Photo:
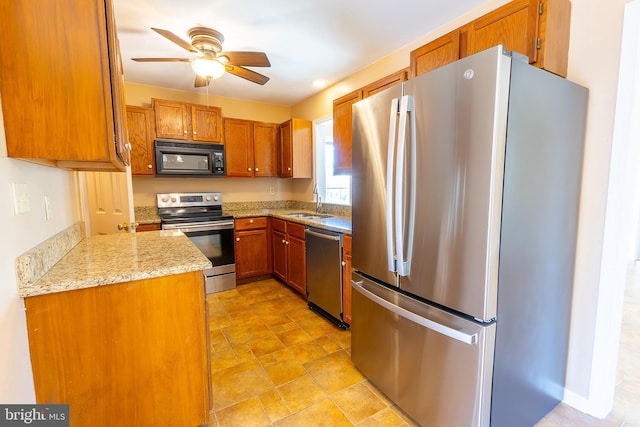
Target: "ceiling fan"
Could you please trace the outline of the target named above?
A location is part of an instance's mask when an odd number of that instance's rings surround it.
[[[270,63],[265,53],[245,51],[231,52],[222,51],[223,35],[218,31],[204,27],[193,27],[188,32],[191,43],[184,40],[167,30],[155,28],[151,29],[186,50],[197,55],[195,59],[181,58],[131,58],[138,62],[190,62],[196,74],[195,87],[207,86],[213,79],[222,76],[225,71],[263,86],[270,78],[246,68],[244,66],[261,67],[270,67]]]

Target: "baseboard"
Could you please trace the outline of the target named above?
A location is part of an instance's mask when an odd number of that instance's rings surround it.
[[[607,409],[601,408],[596,408],[593,402],[592,402],[587,398],[569,390],[565,390],[563,402],[567,405],[579,411],[597,418],[602,419],[606,418],[612,408]]]

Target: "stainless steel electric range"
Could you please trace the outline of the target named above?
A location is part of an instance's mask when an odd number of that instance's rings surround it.
[[[160,217],[163,230],[180,230],[195,244],[212,263],[213,267],[204,271],[206,279],[206,293],[212,293],[235,288],[236,284],[235,271],[234,235],[234,222],[232,216],[224,216],[222,212],[222,194],[218,192],[208,192],[204,193],[169,193],[157,194],[158,213]]]

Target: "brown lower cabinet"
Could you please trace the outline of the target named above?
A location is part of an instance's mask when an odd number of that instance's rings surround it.
[[[130,426],[174,425],[195,426],[208,423],[210,407],[207,334],[208,330],[205,307],[204,277],[201,271],[180,274],[24,298],[36,399],[38,404],[70,404],[70,426],[112,426],[117,418]]]
[[[153,224],[139,224],[136,228],[136,232],[157,231],[161,230],[161,225],[156,223],[151,223]]]
[[[351,316],[352,312],[352,288],[351,284],[352,260],[352,237],[346,234],[343,239],[343,261],[342,265],[343,271],[343,318],[344,322],[350,325],[352,318]]]
[[[305,246],[304,225],[271,217],[273,265],[273,274],[282,281],[304,296],[306,299],[306,259]]]
[[[253,217],[249,218],[235,219],[235,245],[236,267],[236,277],[239,279],[261,276],[271,273],[271,250],[268,217]]]

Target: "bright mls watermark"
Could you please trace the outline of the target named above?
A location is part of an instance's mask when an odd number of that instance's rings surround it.
[[[69,404],[40,404],[24,405],[20,404],[4,405],[0,404],[0,427],[28,426],[49,427],[69,427]]]

